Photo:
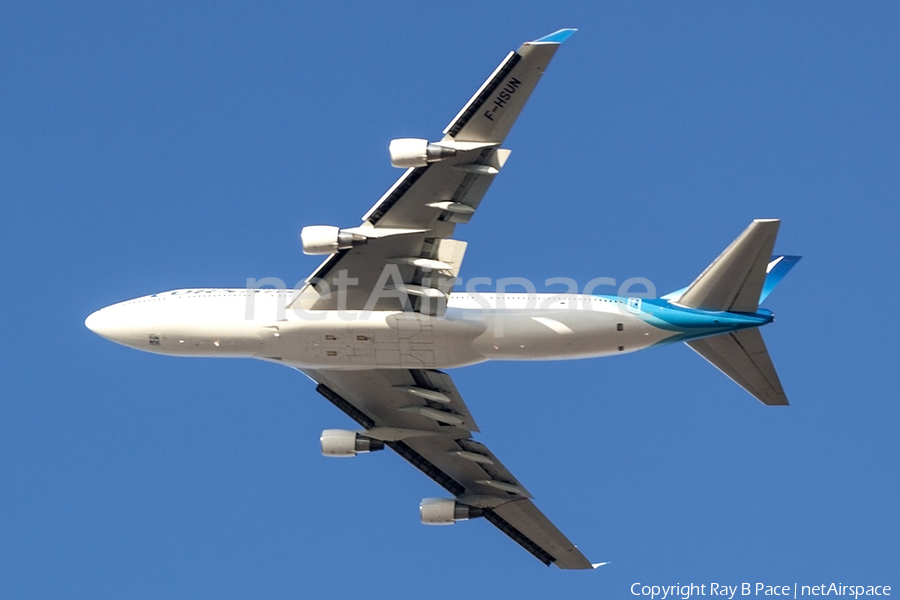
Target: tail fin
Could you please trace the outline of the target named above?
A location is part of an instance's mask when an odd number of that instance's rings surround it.
[[[764,285],[758,303],[761,305],[786,275],[801,258],[801,256],[781,255],[773,255],[766,269],[767,273]],[[678,302],[679,298],[687,291],[688,287],[684,287],[660,297],[663,299]]]
[[[754,220],[746,230],[725,249],[687,289],[678,299],[677,303],[682,306],[707,310],[753,313],[757,311],[766,278],[767,268],[779,227],[780,220]]]
[[[746,329],[735,332],[686,342],[686,344],[765,405],[785,405],[789,404],[761,335],[758,329]]]
[[[754,220],[746,230],[681,294],[671,300],[682,306],[707,310],[754,313],[786,274],[801,258],[794,256],[771,256],[780,223],[778,220]],[[758,329],[744,329],[739,331],[685,342],[695,351],[756,398],[766,405],[788,405],[787,399],[762,337]]]
[[[793,267],[803,257],[799,256],[778,255],[772,257],[766,269],[767,273],[765,281],[759,300],[759,304],[762,304],[769,295]]]

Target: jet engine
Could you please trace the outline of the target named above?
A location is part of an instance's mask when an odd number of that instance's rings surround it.
[[[429,163],[439,161],[454,156],[458,150],[454,148],[434,143],[430,143],[425,139],[409,138],[393,139],[389,147],[392,166],[400,168],[420,167],[425,166]]]
[[[345,231],[333,226],[307,226],[302,229],[301,236],[304,253],[309,255],[330,254],[359,245],[366,243],[367,238],[362,235]]]
[[[461,504],[452,499],[442,498],[424,498],[420,504],[420,517],[423,524],[430,525],[451,525],[458,521],[482,516],[482,508],[478,507]]]
[[[363,436],[353,431],[337,429],[329,429],[323,431],[320,438],[322,455],[333,457],[351,457],[357,454],[382,450],[385,442]]]

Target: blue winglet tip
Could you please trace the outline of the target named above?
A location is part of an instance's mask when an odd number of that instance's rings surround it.
[[[578,30],[570,27],[565,29],[561,29],[557,31],[533,41],[532,43],[555,43],[560,44],[564,42]]]

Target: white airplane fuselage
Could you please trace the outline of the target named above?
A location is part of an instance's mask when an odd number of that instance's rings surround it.
[[[398,138],[388,146],[392,165],[405,171],[354,227],[307,225],[300,233],[304,253],[324,258],[300,290],[254,289],[251,283],[283,285],[278,279],[248,280],[248,289],[183,289],[149,295],[108,306],[86,317],[85,326],[107,339],[139,350],[174,356],[254,358],[299,369],[316,384],[315,390],[362,429],[325,429],[320,438],[323,455],[347,457],[390,448],[454,497],[423,499],[419,507],[421,522],[439,526],[482,516],[541,561],[565,569],[597,568],[538,510],[526,488],[485,445],[473,438],[479,427],[449,374],[439,371],[494,360],[558,360],[609,356],[682,341],[766,405],[789,404],[760,334],[752,329],[774,321],[772,312],[758,307],[800,257],[772,254],[780,221],[757,218],[687,287],[657,299],[584,294],[454,293],[468,243],[453,236],[457,226],[468,223],[510,155],[503,141],[559,45],[575,31],[564,28],[511,51],[442,133],[442,139]],[[510,205],[512,226],[522,216]],[[489,278],[471,278],[470,286]],[[550,281],[575,283],[565,277]]]
[[[650,324],[646,303],[617,297],[562,294],[450,294],[445,316],[433,316],[401,311],[316,311],[287,309],[292,297],[292,290],[188,289],[154,294],[106,307],[90,315],[85,324],[93,331],[117,343],[145,351],[178,356],[247,357],[276,361],[293,367],[327,369],[416,368],[450,368],[494,360],[548,360],[596,357],[636,351],[674,338],[683,339],[684,330]]]

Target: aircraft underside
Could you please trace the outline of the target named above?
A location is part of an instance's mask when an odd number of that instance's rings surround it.
[[[472,220],[486,192],[511,155],[502,143],[557,49],[575,30],[561,29],[510,52],[434,143],[425,138],[400,138],[390,143],[391,165],[405,170],[395,184],[371,207],[357,227],[310,225],[300,232],[304,253],[326,257],[299,289],[193,289],[165,292],[112,305],[90,315],[84,324],[99,335],[133,348],[167,355],[258,358],[298,368],[317,384],[315,390],[362,429],[326,429],[320,439],[324,456],[352,456],[388,447],[438,484],[451,498],[424,498],[418,507],[422,523],[444,525],[481,516],[542,562],[566,569],[589,569],[603,563],[593,563],[535,506],[530,493],[493,452],[472,436],[480,430],[457,387],[444,369],[493,360],[553,360],[618,355],[665,343],[682,341],[764,404],[780,407],[789,404],[758,328],[775,318],[759,306],[800,257],[772,254],[780,222],[774,219],[756,219],[690,286],[659,299],[567,294],[454,294],[468,242],[454,238],[455,228]],[[510,222],[519,217],[511,205]]]
[[[272,360],[303,368],[346,369],[385,368],[451,368],[492,360],[549,360],[597,357],[636,351],[660,343],[678,333],[649,324],[637,314],[629,313],[624,299],[583,296],[542,295],[510,298],[499,308],[494,297],[486,308],[457,308],[452,301],[444,317],[396,311],[295,311],[284,308],[280,293],[268,291],[255,295],[251,306],[244,291],[218,290],[179,290],[121,303],[98,312],[90,327],[115,341],[150,352],[184,356],[252,357]]]

